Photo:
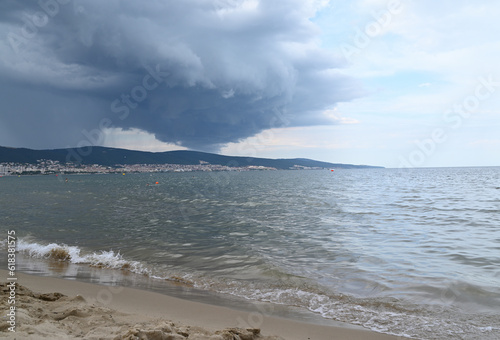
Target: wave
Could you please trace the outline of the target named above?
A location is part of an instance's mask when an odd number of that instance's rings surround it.
[[[329,319],[361,326],[374,331],[398,336],[419,339],[500,339],[500,328],[491,325],[498,325],[500,320],[497,315],[475,314],[465,314],[448,305],[421,305],[395,298],[383,297],[361,298],[329,292],[314,284],[307,284],[304,280],[281,278],[272,283],[268,281],[253,281],[216,277],[201,273],[176,273],[160,270],[155,265],[127,259],[120,253],[112,250],[86,251],[76,246],[55,243],[43,244],[26,239],[18,239],[17,251],[34,258],[65,262],[105,269],[115,269],[147,276],[152,279],[162,280],[207,291],[234,296],[251,301],[269,302],[275,304],[300,307]],[[269,313],[274,311],[270,306]],[[276,273],[278,277],[284,273]]]
[[[112,250],[106,251],[102,250],[98,252],[93,252],[86,254],[82,254],[82,249],[76,246],[71,246],[63,244],[52,243],[45,245],[35,242],[30,242],[19,238],[17,246],[17,251],[34,258],[45,259],[49,259],[68,262],[76,264],[87,264],[91,266],[102,268],[117,269],[127,270],[134,273],[145,275],[151,275],[150,270],[141,263],[137,261],[132,261],[124,259],[120,252],[115,252]]]
[[[448,306],[419,305],[395,298],[359,298],[347,295],[318,292],[314,287],[300,288],[267,287],[263,288],[257,284],[253,286],[233,284],[232,288],[227,287],[219,289],[220,292],[238,296],[250,300],[268,302],[277,304],[304,308],[327,319],[331,319],[349,324],[358,325],[377,332],[415,339],[486,339],[500,339],[500,327],[492,327],[500,321],[498,315],[476,314],[463,314],[455,308]]]

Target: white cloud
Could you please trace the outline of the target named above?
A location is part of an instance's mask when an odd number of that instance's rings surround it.
[[[323,114],[329,119],[339,124],[358,124],[359,122],[358,120],[351,118],[344,117],[338,112],[337,107],[333,109],[323,111]]]
[[[500,66],[496,60],[500,54],[500,38],[496,32],[500,29],[497,14],[500,10],[500,3],[483,0],[474,2],[466,1],[402,1],[402,11],[394,16],[382,32],[366,40],[366,45],[350,59],[347,74],[355,75],[364,82],[370,93],[367,97],[336,105],[337,109],[347,116],[359,120],[360,124],[349,126],[350,134],[356,134],[353,130],[359,131],[358,136],[374,143],[384,141],[385,150],[392,150],[395,159],[406,152],[406,148],[411,147],[414,139],[425,139],[434,128],[445,127],[449,133],[449,141],[440,147],[440,157],[429,158],[426,166],[467,164],[462,159],[468,156],[458,151],[470,148],[469,156],[476,154],[483,154],[481,146],[500,154],[500,146],[495,144],[492,129],[497,131],[500,124],[498,88],[488,100],[483,100],[471,119],[466,119],[461,129],[453,130],[443,117],[446,110],[453,110],[470,96],[474,96],[480,77],[492,77],[496,82],[500,81]],[[330,45],[338,50],[341,42],[353,42],[354,34],[374,20],[373,13],[380,13],[390,1],[376,0],[359,0],[348,4],[337,2],[338,12],[344,14],[342,20],[344,27],[337,44],[329,40]],[[491,158],[474,156],[476,164],[491,164]],[[398,166],[397,162],[386,157],[385,166]],[[371,148],[374,153],[385,157],[390,154]],[[347,129],[347,125],[339,125],[340,130]],[[323,27],[333,29],[326,23]],[[365,129],[368,124],[373,129]]]
[[[134,128],[127,130],[119,128],[109,128],[102,131],[103,133],[103,142],[101,146],[121,148],[132,150],[145,151],[160,152],[176,150],[186,150],[186,148],[178,145],[161,142],[152,134],[142,130]]]
[[[469,144],[469,145],[474,147],[478,146],[491,149],[500,147],[500,139],[480,139],[482,140],[477,140],[470,143]]]

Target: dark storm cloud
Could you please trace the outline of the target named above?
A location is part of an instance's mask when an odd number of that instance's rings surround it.
[[[149,1],[116,0],[96,1],[45,0],[26,2],[4,0],[0,5],[0,124],[0,144],[15,144],[42,148],[75,145],[87,132],[106,127],[139,128],[155,134],[158,139],[197,149],[213,150],[228,142],[234,142],[271,127],[334,124],[322,112],[341,101],[348,101],[361,95],[357,83],[335,71],[342,66],[335,57],[318,47],[319,30],[310,20],[316,10],[316,1],[295,0],[257,1],[219,0]],[[99,142],[97,136],[91,142]]]

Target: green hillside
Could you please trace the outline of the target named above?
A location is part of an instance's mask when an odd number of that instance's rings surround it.
[[[45,150],[36,150],[24,148],[20,148],[0,147],[0,163],[23,163],[36,164],[38,160],[44,159],[58,161],[62,163],[97,164],[108,166],[138,164],[172,164],[193,165],[200,164],[200,161],[212,164],[234,167],[257,166],[273,167],[279,169],[288,169],[295,166],[330,168],[372,168],[372,166],[331,163],[300,158],[294,159],[274,159],[245,157],[227,156],[209,153],[194,151],[147,152],[96,146],[87,148],[76,148]]]

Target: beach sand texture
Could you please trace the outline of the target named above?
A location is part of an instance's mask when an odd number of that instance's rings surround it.
[[[393,336],[362,330],[317,325],[262,315],[262,325],[261,329],[244,327],[244,321],[257,317],[246,312],[184,300],[156,293],[123,287],[109,287],[75,281],[18,274],[15,294],[16,318],[15,332],[11,332],[5,316],[9,310],[8,297],[10,290],[5,282],[1,285],[1,305],[3,319],[0,328],[0,338],[15,339],[145,339],[155,340],[168,339],[174,340],[191,339],[234,339],[240,340],[263,339],[320,340],[324,339],[379,340],[402,339]],[[7,272],[1,270],[2,277],[7,277]]]

